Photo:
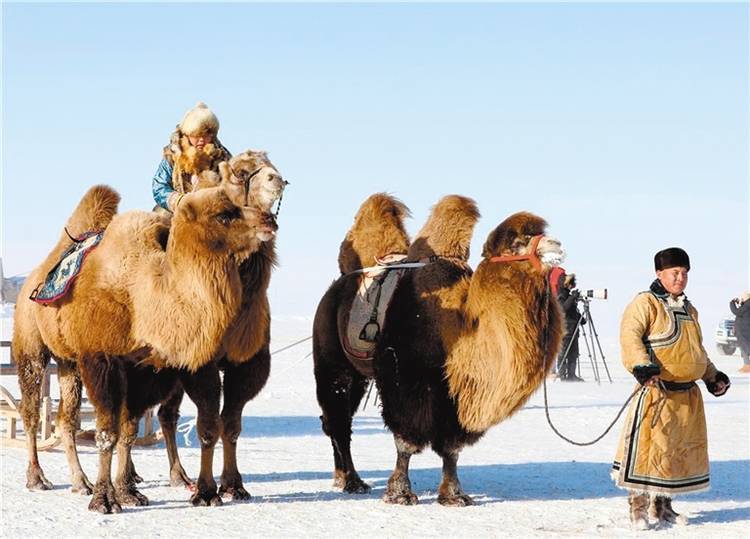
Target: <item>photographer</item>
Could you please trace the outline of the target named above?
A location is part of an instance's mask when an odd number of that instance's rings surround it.
[[[580,293],[576,288],[576,278],[574,273],[566,274],[564,270],[560,269],[554,277],[555,281],[552,287],[563,310],[566,330],[557,363],[557,371],[559,379],[563,381],[574,381],[579,382],[584,381],[576,373],[579,355],[578,334],[576,330],[580,319],[581,324],[586,324],[577,307],[577,303],[580,298]]]
[[[750,373],[750,300],[750,292],[746,292],[738,298],[734,298],[730,303],[730,310],[735,316],[735,330],[743,361],[743,367],[738,371],[744,373]]]

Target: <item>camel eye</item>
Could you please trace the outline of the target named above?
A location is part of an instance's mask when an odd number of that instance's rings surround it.
[[[239,219],[240,215],[239,209],[235,208],[236,209],[225,211],[219,214],[215,217],[217,221],[221,223],[222,225],[227,226],[234,220]]]

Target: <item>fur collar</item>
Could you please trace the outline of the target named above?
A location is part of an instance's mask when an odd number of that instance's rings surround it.
[[[655,279],[650,285],[649,290],[659,299],[667,303],[668,306],[674,308],[680,308],[684,306],[687,301],[687,296],[683,293],[675,298],[665,290],[659,279]]]

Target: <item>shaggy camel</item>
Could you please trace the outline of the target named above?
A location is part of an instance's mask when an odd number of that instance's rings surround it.
[[[141,364],[126,368],[128,378],[137,378],[138,382],[130,385],[140,389],[129,392],[128,401],[129,416],[122,419],[121,433],[137,428],[137,420],[147,409],[161,402],[158,415],[167,450],[171,485],[194,486],[179,460],[176,442],[176,429],[179,418],[179,407],[185,394],[177,370],[165,368],[156,371]],[[190,188],[201,189],[223,184],[225,193],[237,206],[245,206],[249,202],[268,212],[288,184],[280,175],[263,151],[248,150],[218,165],[220,174],[205,170],[190,182]],[[73,438],[80,406],[81,380],[75,362],[55,358],[58,364],[61,392],[61,402],[57,422],[61,429],[72,478],[72,491],[87,495],[91,494],[93,488],[80,465]],[[250,344],[250,351],[256,350],[258,338],[267,339],[268,330],[264,329],[264,301],[250,301],[257,293],[264,296],[275,256],[273,242],[269,241],[262,244],[257,252],[242,261],[243,300],[241,306],[245,317],[258,316],[258,331],[252,336],[255,342]],[[239,400],[225,399],[225,410],[236,410],[239,405],[239,418],[244,398],[252,398],[262,387],[268,375],[268,363],[262,355],[251,370],[246,367],[235,378],[241,390],[229,390],[229,396],[236,392]],[[31,489],[49,489],[53,486],[44,476],[38,463],[35,444],[30,448],[29,469],[27,487]],[[122,485],[129,485],[129,491],[133,491],[135,484],[142,481],[130,459],[133,437],[120,435],[118,455],[127,455],[129,463]],[[37,404],[29,407],[27,424],[38,425],[39,417],[37,388],[36,394]],[[224,462],[229,467],[224,476],[237,479],[236,458],[231,457]],[[38,356],[33,368],[37,372],[42,372],[48,360],[42,361],[43,356]],[[146,504],[145,498],[127,494],[127,503]],[[222,482],[223,491],[229,491],[229,480]],[[244,371],[248,371],[252,379],[243,381]],[[110,222],[104,219],[97,228],[103,228]],[[231,450],[232,444],[227,440],[224,451]],[[235,258],[239,260],[248,254],[235,253]],[[202,504],[201,499],[193,498],[194,503]],[[235,497],[243,497],[240,491]],[[123,493],[128,490],[121,486]]]
[[[195,505],[220,505],[223,493],[237,500],[245,500],[250,498],[237,467],[236,446],[241,430],[241,418],[244,405],[258,394],[265,384],[270,372],[270,310],[267,294],[271,273],[276,261],[274,240],[262,244],[258,250],[246,257],[239,254],[242,297],[239,311],[230,324],[223,339],[218,361],[209,365],[190,379],[185,387],[198,408],[197,429],[202,448],[201,467],[197,485],[191,501]],[[248,150],[219,165],[220,177],[209,171],[204,172],[193,182],[197,190],[219,183],[225,186],[233,201],[240,206],[256,206],[265,211],[269,211],[282,194],[287,184],[263,151]],[[176,447],[175,433],[183,391],[180,386],[168,393],[158,413],[167,448],[172,485],[192,485],[180,462]],[[223,451],[223,467],[218,494],[212,472],[213,450],[219,432],[221,436]],[[219,401],[222,388],[219,378],[219,370],[223,370],[223,407],[219,415]]]
[[[372,362],[374,378],[381,396],[383,421],[393,433],[398,456],[384,496],[385,502],[407,505],[418,503],[408,476],[409,459],[428,445],[443,458],[443,476],[437,501],[444,505],[468,506],[474,502],[462,489],[457,474],[458,456],[463,447],[477,442],[488,428],[514,413],[535,391],[553,363],[560,343],[562,317],[554,297],[548,293],[546,279],[551,262],[561,255],[559,242],[542,236],[547,225],[543,219],[528,213],[514,214],[493,230],[483,248],[483,259],[474,275],[466,263],[473,228],[479,214],[472,200],[450,195],[439,202],[408,250],[408,261],[428,261],[423,267],[409,270],[398,284],[387,311],[386,323],[376,345]],[[360,275],[348,273],[333,283],[321,301],[314,322],[314,358],[318,400],[323,411],[323,429],[333,440],[336,482],[348,492],[367,492],[370,488],[358,476],[350,457],[351,419],[363,395],[366,377],[354,367],[342,348],[336,320],[350,307]]]
[[[100,466],[89,509],[105,512],[120,512],[120,502],[140,504],[148,502],[130,483],[130,452],[121,452],[114,487],[110,479],[113,447],[129,447],[136,434],[139,402],[149,391],[147,382],[156,383],[163,368],[165,378],[180,376],[189,387],[197,374],[215,362],[227,330],[239,311],[244,297],[237,254],[257,251],[275,235],[276,226],[272,216],[255,208],[240,208],[230,200],[223,186],[206,189],[184,196],[173,218],[171,228],[157,214],[135,211],[115,216],[119,195],[106,186],[93,187],[83,198],[66,225],[72,236],[93,229],[106,229],[100,245],[90,253],[70,294],[48,307],[29,301],[18,302],[15,315],[13,346],[19,369],[23,414],[29,449],[28,487],[49,487],[38,463],[34,433],[38,426],[40,377],[51,356],[74,360],[95,409]],[[61,361],[61,429],[72,473],[74,491],[88,488],[75,453],[73,427],[80,402],[80,382],[76,383],[72,366]],[[20,297],[28,297],[34,285],[40,282],[72,241],[64,233],[53,251],[27,280]]]

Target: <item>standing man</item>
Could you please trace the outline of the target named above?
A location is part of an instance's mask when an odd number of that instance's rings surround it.
[[[730,310],[735,316],[735,331],[743,362],[743,366],[739,369],[741,373],[750,373],[750,300],[750,292],[745,292],[738,298],[733,299],[730,303]]]
[[[642,387],[630,407],[613,466],[612,474],[618,487],[629,490],[630,518],[635,529],[647,529],[649,515],[661,522],[687,523],[687,519],[672,510],[671,497],[675,494],[706,490],[709,486],[709,472],[705,415],[701,393],[695,381],[702,378],[709,392],[718,397],[724,394],[730,385],[728,377],[717,369],[709,359],[703,346],[697,311],[684,294],[691,262],[683,249],[672,247],[656,253],[654,260],[656,276],[648,291],[639,293],[626,309],[621,322],[621,355],[623,363]]]

